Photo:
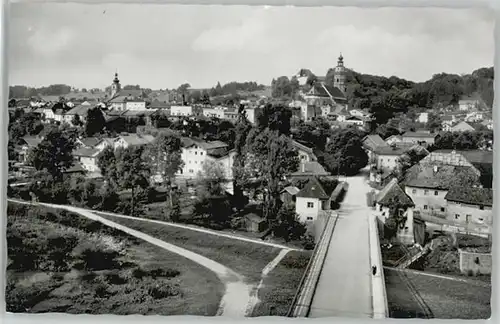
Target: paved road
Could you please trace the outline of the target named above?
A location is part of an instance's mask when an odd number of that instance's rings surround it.
[[[368,219],[370,210],[366,203],[366,193],[371,190],[362,175],[345,179],[349,184],[348,192],[339,211],[339,217],[329,248],[312,303],[309,317],[313,318],[338,316],[347,317],[368,318],[372,317],[371,276]]]

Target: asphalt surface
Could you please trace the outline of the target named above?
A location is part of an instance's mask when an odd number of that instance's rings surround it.
[[[348,182],[349,186],[346,196],[338,212],[339,216],[336,226],[313,299],[309,316],[310,318],[331,317],[372,318],[371,275],[368,217],[371,209],[367,206],[366,195],[371,189],[365,181],[365,176],[356,176],[343,179]]]

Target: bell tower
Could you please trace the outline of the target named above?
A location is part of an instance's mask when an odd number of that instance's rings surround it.
[[[345,95],[346,89],[346,68],[344,67],[344,63],[342,54],[339,55],[337,65],[334,70],[334,82],[333,86],[339,88]]]
[[[113,82],[111,86],[111,98],[112,98],[116,95],[121,91],[121,87],[120,82],[118,78],[118,74],[119,73],[115,72],[115,76]]]

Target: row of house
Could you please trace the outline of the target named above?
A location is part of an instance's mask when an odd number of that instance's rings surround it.
[[[430,224],[446,226],[447,228],[484,235],[491,234],[493,218],[492,208],[493,200],[493,192],[490,187],[486,187],[483,180],[484,176],[492,178],[492,152],[474,151],[443,151],[431,152],[418,163],[411,167],[400,182],[395,177],[380,191],[376,198],[376,214],[384,221],[389,217],[390,209],[397,207],[396,212],[407,219],[398,232],[399,239],[408,244],[416,244],[414,226],[423,222]]]

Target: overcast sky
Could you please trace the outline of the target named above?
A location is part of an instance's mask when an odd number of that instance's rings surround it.
[[[269,84],[273,77],[294,75],[300,68],[308,68],[318,75],[325,75],[328,68],[335,66],[339,52],[343,54],[346,66],[359,72],[389,76],[394,75],[415,81],[425,81],[438,72],[469,73],[478,68],[493,65],[494,49],[493,29],[494,17],[492,12],[475,9],[425,9],[403,8],[370,9],[325,7],[313,8],[226,6],[148,5],[123,5],[48,4],[12,4],[10,26],[10,85],[21,84],[35,86],[63,83],[79,87],[104,87],[110,84],[117,68],[122,84],[136,84],[155,89],[173,88],[187,81],[195,88],[207,87],[231,81],[253,81]]]

